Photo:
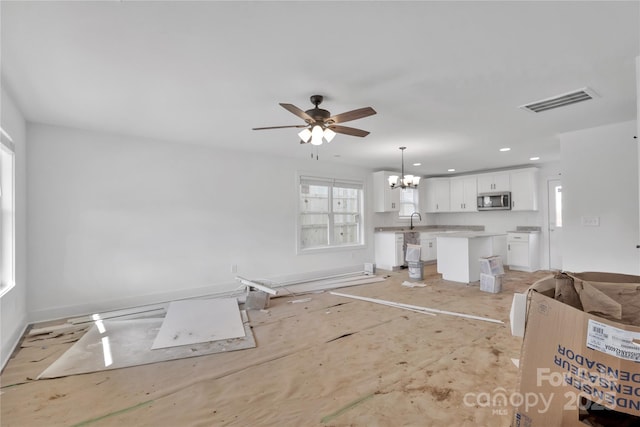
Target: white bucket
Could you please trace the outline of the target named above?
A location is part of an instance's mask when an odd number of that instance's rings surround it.
[[[423,279],[424,271],[423,264],[422,260],[417,262],[408,262],[409,278],[418,280],[422,280]]]

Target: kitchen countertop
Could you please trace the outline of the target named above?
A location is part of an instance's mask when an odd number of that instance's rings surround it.
[[[427,226],[423,225],[421,226],[416,226],[412,229],[409,228],[409,226],[401,226],[379,227],[374,228],[374,232],[426,232],[441,233],[459,231],[484,231],[484,226]]]
[[[442,234],[442,235],[437,237],[444,238],[471,238],[488,237],[501,236],[505,236],[508,234],[505,232],[501,233],[501,232],[469,231],[465,232],[458,232]]]
[[[508,230],[507,233],[540,233],[541,231],[541,227],[537,226],[518,226],[517,225],[516,230]]]

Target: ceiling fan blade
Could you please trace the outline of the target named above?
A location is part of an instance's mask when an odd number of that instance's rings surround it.
[[[290,112],[308,122],[311,122],[315,120],[308,114],[304,111],[292,104],[282,103],[280,103],[281,106]]]
[[[334,125],[330,125],[329,128],[335,132],[338,133],[354,136],[363,137],[367,136],[370,132],[350,127]]]
[[[308,126],[306,125],[288,125],[286,126],[280,126],[264,127],[252,128],[252,130],[262,130],[271,129],[290,128],[304,128]]]
[[[326,120],[335,123],[341,123],[362,118],[373,115],[377,113],[373,108],[369,107],[362,108],[335,115]]]

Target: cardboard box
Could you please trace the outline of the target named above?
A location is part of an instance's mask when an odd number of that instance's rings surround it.
[[[502,289],[502,276],[498,276],[482,273],[480,273],[480,290],[485,292],[494,293],[500,293]]]
[[[491,256],[489,257],[480,258],[480,272],[486,274],[495,276],[504,274],[504,269],[501,257],[499,256]]]
[[[518,392],[509,397],[509,403],[515,408],[512,427],[539,427],[630,426],[640,422],[640,326],[624,324],[640,307],[640,277],[607,273],[582,273],[573,275],[574,283],[584,305],[605,309],[607,317],[618,316],[619,322],[579,310],[555,299],[555,279],[551,277],[535,283],[529,290],[529,303],[521,357]],[[593,288],[601,290],[601,294],[591,301]],[[607,304],[596,303],[600,299]]]

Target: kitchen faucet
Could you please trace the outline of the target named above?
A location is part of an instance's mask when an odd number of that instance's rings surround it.
[[[410,230],[414,230],[412,229],[414,228],[412,220],[414,215],[418,215],[419,220],[422,221],[420,213],[416,212],[413,212],[410,217]]]

